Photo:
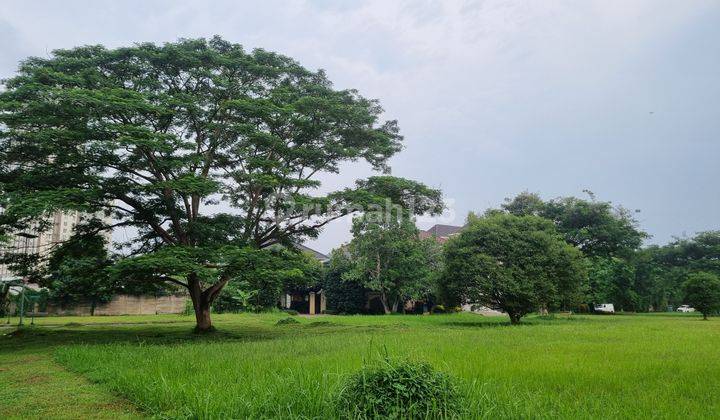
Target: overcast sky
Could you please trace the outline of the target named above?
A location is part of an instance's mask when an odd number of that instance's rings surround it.
[[[468,210],[483,211],[526,189],[547,198],[581,194],[587,188],[599,198],[639,211],[640,226],[653,235],[652,242],[663,243],[675,236],[720,228],[720,22],[720,1],[502,1],[344,1],[241,2],[237,1],[34,1],[4,1],[0,10],[0,77],[12,76],[19,60],[31,55],[46,56],[52,49],[99,43],[112,47],[144,41],[164,42],[183,37],[210,37],[215,34],[250,48],[260,47],[292,56],[309,69],[323,68],[338,88],[356,88],[365,96],[381,99],[387,118],[399,120],[407,148],[392,160],[393,175],[411,178],[442,189],[451,210],[443,222],[461,224]],[[349,223],[341,221],[329,227],[312,246],[325,253],[349,238]],[[347,168],[339,177],[327,178],[325,188],[339,188],[371,173],[362,165]]]

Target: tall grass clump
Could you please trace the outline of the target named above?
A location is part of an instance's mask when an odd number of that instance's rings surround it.
[[[290,317],[286,317],[277,321],[275,325],[278,326],[289,325],[296,324],[300,324],[300,322],[294,318]]]
[[[461,396],[450,375],[434,370],[429,363],[404,360],[397,360],[385,357],[380,361],[366,365],[348,378],[341,388],[337,400],[337,410],[340,417],[350,419],[410,419],[425,418],[430,419],[459,417],[461,409]]]

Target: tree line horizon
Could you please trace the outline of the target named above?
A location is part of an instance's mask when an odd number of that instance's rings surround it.
[[[630,215],[605,203],[571,198],[544,202],[531,194],[520,195],[497,211],[470,218],[469,227],[442,250],[428,241],[418,241],[413,217],[443,211],[442,192],[418,181],[391,176],[388,160],[403,149],[403,140],[397,121],[382,119],[383,110],[378,100],[365,98],[354,89],[336,90],[324,72],[308,70],[290,57],[260,49],[249,50],[216,36],[210,39],[182,39],[160,45],[149,43],[111,49],[96,45],[53,51],[48,58],[33,57],[21,62],[16,76],[4,81],[0,101],[0,236],[6,237],[31,228],[47,228],[46,216],[58,210],[103,215],[113,221],[90,217],[78,226],[73,237],[41,264],[37,256],[5,255],[3,260],[27,276],[33,275],[69,300],[85,294],[101,300],[120,286],[138,291],[185,288],[192,301],[198,332],[212,331],[211,311],[218,298],[234,293],[230,300],[257,307],[265,305],[283,288],[303,285],[323,269],[290,251],[294,244],[316,237],[329,222],[355,214],[348,261],[333,261],[322,281],[333,278],[351,293],[370,289],[380,294],[384,313],[395,312],[405,297],[456,303],[463,299],[490,299],[509,313],[514,324],[533,309],[570,307],[582,296],[617,298],[621,307],[642,304],[636,290],[637,256],[644,236]],[[340,174],[341,163],[365,161],[379,174],[355,181],[355,186],[320,195],[318,174]],[[717,265],[705,253],[703,263],[683,259],[684,272],[651,271],[652,283],[685,281],[689,271],[701,272],[713,291],[717,280]],[[133,227],[139,234],[121,245],[130,253],[119,260],[107,254],[97,239],[100,232],[119,227]],[[402,217],[373,219],[371,210],[394,207]],[[220,201],[233,209],[232,213],[215,213],[209,210]],[[712,252],[717,252],[717,231],[698,238],[711,237]],[[648,295],[672,295],[666,288]]]

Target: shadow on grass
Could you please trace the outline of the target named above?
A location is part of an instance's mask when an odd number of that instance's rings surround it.
[[[113,344],[117,343],[154,344],[175,344],[205,342],[245,341],[254,341],[275,339],[288,334],[281,331],[275,331],[266,327],[245,325],[237,328],[230,328],[226,327],[210,333],[202,334],[195,334],[187,325],[181,326],[174,325],[108,326],[99,326],[67,327],[48,328],[42,327],[27,327],[10,331],[0,336],[0,354],[4,352],[22,350],[35,351],[70,344]]]
[[[25,351],[29,352],[47,350],[60,346],[78,344],[133,344],[166,345],[209,342],[243,342],[271,340],[289,337],[336,334],[349,332],[386,330],[402,328],[396,325],[346,325],[328,321],[315,321],[315,322],[286,325],[243,324],[221,323],[215,331],[201,334],[194,334],[191,323],[139,324],[106,324],[84,325],[71,323],[55,326],[27,326],[21,329],[6,329],[0,332],[0,354],[8,352]]]
[[[591,323],[596,321],[588,317],[584,316],[580,317],[572,316],[554,316],[538,316],[523,318],[520,323],[514,325],[508,320],[483,319],[478,321],[449,321],[440,323],[439,325],[454,327],[477,328],[490,328],[513,327],[549,325],[562,325],[570,323]]]

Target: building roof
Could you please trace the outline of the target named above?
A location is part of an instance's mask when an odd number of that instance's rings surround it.
[[[330,257],[320,252],[308,247],[301,244],[294,244],[295,248],[299,250],[300,251],[305,252],[310,254],[314,257],[321,262],[324,262],[329,261]]]
[[[430,235],[442,238],[445,238],[457,233],[463,229],[463,226],[457,226],[449,225],[437,224],[424,232]]]

